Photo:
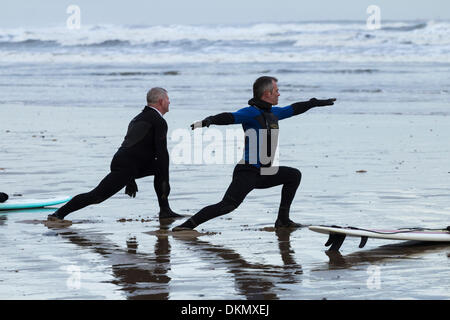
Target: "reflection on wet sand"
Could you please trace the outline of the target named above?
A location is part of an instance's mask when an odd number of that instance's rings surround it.
[[[325,251],[325,252],[329,258],[329,262],[328,269],[332,270],[335,269],[345,269],[362,264],[368,264],[366,263],[374,264],[385,260],[400,259],[414,259],[418,256],[421,256],[425,254],[436,252],[440,252],[450,246],[448,243],[435,243],[412,241],[406,241],[401,243],[382,246],[374,249],[357,252],[344,256],[343,257],[339,251]]]
[[[137,243],[129,240],[127,242],[128,249],[127,254],[135,255],[135,259],[131,260],[124,256],[128,260],[126,264],[120,264],[112,265],[113,273],[117,280],[111,282],[122,287],[127,292],[129,300],[146,299],[152,299],[165,300],[169,299],[169,283],[171,279],[167,274],[170,269],[170,247],[167,237],[166,239],[158,238],[155,247],[155,257],[139,255],[136,253]]]
[[[168,270],[170,270],[170,246],[167,238],[157,238],[154,250],[155,255],[137,253],[138,244],[136,238],[132,237],[127,240],[127,248],[124,249],[116,245],[107,239],[104,234],[95,231],[77,230],[70,228],[53,227],[47,224],[48,228],[54,230],[62,237],[79,246],[89,249],[107,259],[111,264],[113,275],[116,278],[111,283],[118,285],[130,300],[141,299],[150,299],[167,300],[169,297],[169,283],[171,279],[167,275]],[[172,222],[165,218],[165,221],[161,220],[161,228]]]
[[[7,216],[5,215],[0,215],[0,226],[5,225],[5,224],[7,220]]]
[[[278,299],[277,291],[284,290],[277,287],[278,284],[287,283],[299,283],[302,281],[297,277],[303,273],[300,265],[296,263],[293,257],[294,253],[290,246],[290,238],[291,230],[283,230],[277,232],[278,241],[281,255],[284,265],[282,266],[248,262],[239,254],[233,250],[222,246],[212,244],[206,241],[197,238],[179,237],[174,232],[174,237],[184,241],[190,248],[194,248],[193,253],[199,253],[201,258],[219,268],[225,267],[234,277],[236,288],[239,294],[245,296],[247,300],[260,299]],[[218,259],[210,259],[212,254]]]
[[[13,215],[26,213],[29,214],[38,214],[40,213],[45,214],[49,214],[54,212],[56,210],[53,208],[37,208],[35,209],[27,209],[7,210],[1,210],[0,213],[0,226],[5,225],[6,225],[6,221],[8,220],[8,215]]]
[[[287,269],[295,269],[295,274],[301,274],[303,273],[301,265],[297,264],[293,256],[296,253],[291,248],[290,237],[291,233],[295,230],[289,229],[276,229],[275,232],[277,236],[278,240],[279,248],[284,267]]]
[[[167,234],[162,232],[157,237],[153,255],[138,253],[137,249],[139,245],[135,237],[130,237],[127,241],[127,249],[122,248],[107,239],[104,233],[86,230],[78,230],[68,227],[46,225],[49,228],[56,232],[63,238],[78,246],[91,250],[99,254],[111,264],[114,279],[112,283],[118,285],[126,295],[127,299],[152,299],[167,300],[170,296],[170,289],[169,284],[171,279],[167,274],[171,267],[171,248]],[[171,233],[178,241],[182,241],[186,244],[208,262],[215,266],[224,267],[233,275],[238,293],[248,299],[278,299],[277,291],[284,290],[276,286],[287,283],[292,284],[301,283],[302,267],[294,260],[294,252],[291,247],[290,242],[291,230],[281,230],[276,232],[281,256],[283,262],[283,266],[248,262],[239,254],[233,250],[219,245],[214,245],[197,237],[191,237],[179,236],[175,233]],[[173,220],[160,220],[160,231],[167,230]],[[211,261],[211,255],[216,258]]]

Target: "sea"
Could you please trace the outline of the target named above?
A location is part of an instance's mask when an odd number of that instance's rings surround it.
[[[347,103],[339,108],[339,112],[364,113],[447,113],[449,96],[450,22],[421,21],[407,22],[383,22],[379,30],[369,30],[363,22],[266,23],[245,25],[161,25],[153,26],[131,25],[127,26],[107,25],[83,26],[78,30],[65,27],[0,29],[0,104],[92,107],[97,106],[132,107],[142,103],[146,88],[162,85],[172,92],[174,107],[217,109],[225,104],[232,110],[244,105],[251,96],[251,86],[255,78],[261,75],[278,76],[285,103],[308,98],[312,95],[325,96],[335,95]],[[392,103],[399,103],[401,107],[392,107]],[[419,104],[429,102],[426,108]]]

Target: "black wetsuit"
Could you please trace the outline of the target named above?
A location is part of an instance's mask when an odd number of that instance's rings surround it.
[[[194,228],[200,224],[219,216],[229,213],[237,208],[249,193],[254,189],[268,188],[279,185],[283,185],[280,204],[276,226],[300,227],[289,219],[289,210],[301,180],[301,173],[298,169],[282,166],[274,168],[273,173],[263,174],[262,170],[271,168],[277,142],[271,139],[278,139],[278,120],[301,114],[314,107],[333,104],[332,100],[321,100],[313,99],[303,102],[298,102],[286,107],[274,107],[270,104],[261,100],[253,98],[249,102],[249,106],[232,113],[223,113],[209,117],[202,121],[202,126],[208,126],[212,124],[218,125],[241,124],[246,134],[244,158],[235,168],[233,174],[233,179],[222,200],[218,203],[204,208],[184,223],[174,229],[174,231]],[[254,131],[254,135],[257,139],[257,143],[252,147],[247,136],[248,131]],[[260,153],[263,140],[267,141],[267,157],[265,163],[263,159],[264,154]]]
[[[153,108],[146,106],[141,113],[134,118],[129,124],[127,133],[121,146],[112,159],[110,167],[111,171],[99,184],[96,188],[87,193],[77,195],[65,205],[57,210],[53,215],[61,219],[70,213],[85,207],[89,205],[99,203],[109,198],[126,186],[131,186],[135,185],[135,179],[154,175],[154,186],[161,211],[170,210],[168,200],[168,196],[170,192],[169,177],[169,156],[167,148],[167,124],[163,117]]]
[[[213,218],[229,213],[237,208],[243,201],[247,195],[254,189],[262,189],[269,188],[280,185],[283,185],[281,194],[281,198],[278,216],[279,223],[285,225],[289,224],[289,210],[301,180],[301,172],[297,169],[283,166],[279,167],[276,174],[272,175],[261,175],[260,170],[249,164],[237,164],[234,170],[232,181],[223,198],[219,203],[205,207],[187,221],[185,223],[184,227],[193,228]]]

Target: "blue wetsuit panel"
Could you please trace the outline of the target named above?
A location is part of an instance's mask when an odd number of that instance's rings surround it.
[[[256,150],[252,150],[252,151],[252,155],[250,155],[250,146],[246,138],[245,144],[244,157],[245,163],[250,163],[260,169],[261,165],[259,154],[260,129],[265,129],[261,123],[262,111],[254,106],[249,106],[232,113],[234,120],[234,124],[242,124],[243,129],[246,133],[248,129],[249,130],[254,130],[257,140]],[[275,117],[279,120],[285,119],[291,117],[293,114],[293,109],[290,105],[285,107],[272,107],[271,111]],[[253,154],[256,151],[256,155]]]

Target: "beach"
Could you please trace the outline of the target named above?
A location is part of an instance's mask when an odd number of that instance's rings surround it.
[[[25,38],[27,34],[5,30],[0,39],[0,191],[8,193],[11,199],[44,198],[88,192],[109,172],[110,161],[123,140],[130,120],[144,108],[147,89],[158,85],[168,90],[171,110],[166,115],[169,153],[178,148],[180,129],[194,139],[189,124],[213,114],[235,111],[248,105],[253,81],[263,74],[279,78],[280,107],[312,98],[338,98],[334,106],[312,109],[304,114],[280,121],[279,163],[302,171],[302,180],[291,208],[291,220],[306,225],[334,225],[370,228],[398,228],[409,227],[442,228],[449,226],[450,196],[449,44],[438,35],[447,34],[449,23],[395,23],[383,33],[363,32],[356,23],[253,25],[234,29],[214,28],[197,38],[197,30],[182,27],[163,29],[168,39],[145,39],[145,27],[135,27],[130,41],[125,27],[119,39],[104,38],[110,33],[108,27],[88,29],[93,38],[71,38],[72,43],[64,42],[65,36],[40,30],[41,40]],[[196,233],[176,234],[169,230],[185,220],[161,220],[152,177],[136,180],[139,189],[136,198],[129,198],[123,190],[105,202],[87,207],[66,217],[71,222],[56,226],[45,221],[54,208],[0,212],[0,299],[160,299],[177,300],[276,299],[287,300],[310,299],[450,299],[449,245],[372,239],[360,250],[358,238],[347,238],[339,253],[329,253],[324,245],[328,237],[303,228],[296,230],[277,230],[273,228],[279,206],[281,187],[252,191],[236,211],[198,226]],[[189,145],[193,155],[183,163],[173,161],[177,155],[171,153],[169,201],[173,210],[189,217],[204,207],[220,201],[229,185],[235,162],[226,160],[227,141],[223,140],[224,154],[215,163],[195,162],[194,155],[211,144],[206,139],[202,145]],[[216,129],[225,138],[229,126],[203,129],[201,137]],[[250,32],[267,37],[266,42],[251,42]],[[239,160],[243,147],[237,144],[234,149]]]

